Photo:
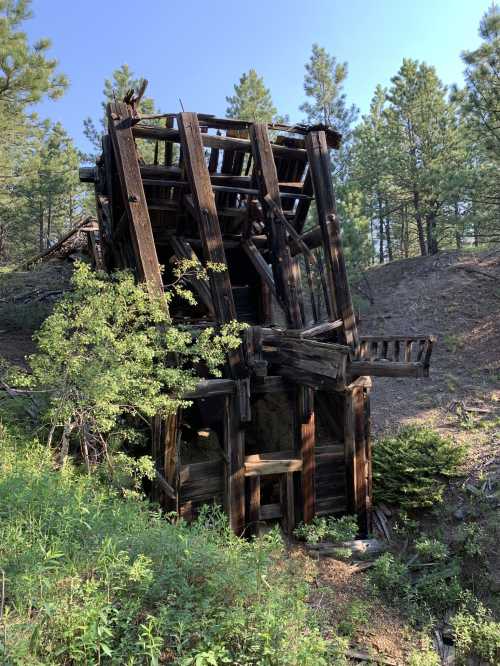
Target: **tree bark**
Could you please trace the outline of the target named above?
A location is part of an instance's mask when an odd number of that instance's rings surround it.
[[[43,209],[41,204],[40,203],[39,210],[39,249],[41,253],[45,248],[44,247],[44,228]]]
[[[0,259],[3,259],[5,255],[5,241],[6,237],[5,226],[4,224],[0,224]]]
[[[438,253],[438,241],[436,235],[436,216],[434,212],[426,214],[426,225],[427,247],[427,253],[430,255],[434,255]]]
[[[415,212],[415,218],[417,227],[419,246],[420,246],[421,256],[427,256],[427,251],[426,242],[422,218],[422,215],[420,209],[420,195],[417,189],[414,189],[413,194],[413,200]]]
[[[385,221],[385,231],[387,247],[389,261],[393,261],[393,256],[392,237],[389,217],[386,216]],[[389,209],[387,202],[386,203],[386,209]]]
[[[454,205],[455,227],[455,237],[456,245],[457,249],[461,249],[462,245],[462,238],[458,227],[459,215],[459,211],[458,202],[455,201]]]
[[[384,264],[384,221],[382,211],[382,202],[380,194],[377,194],[378,209],[379,231],[379,260],[380,264]]]

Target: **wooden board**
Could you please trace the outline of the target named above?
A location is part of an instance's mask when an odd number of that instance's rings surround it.
[[[211,187],[210,176],[204,154],[200,130],[196,114],[186,112],[178,115],[177,119],[187,174],[198,219],[198,224],[205,260],[214,263],[227,265],[213,192]],[[210,271],[210,281],[213,304],[217,319],[221,323],[227,323],[236,319],[236,312],[228,269],[220,271]],[[230,354],[229,362],[232,375],[236,377],[246,375],[241,350],[236,350]]]
[[[329,285],[328,294],[332,299],[331,306],[335,319],[340,318],[344,321],[343,335],[344,341],[356,351],[358,347],[358,336],[343,253],[339,220],[337,216],[335,197],[331,174],[331,167],[325,133],[321,131],[309,133],[306,137],[306,147],[308,155],[318,215],[318,221],[323,233],[323,245],[325,257],[327,261],[327,273]]]
[[[154,241],[149,214],[141,178],[136,149],[132,132],[129,108],[125,103],[115,102],[108,104],[107,111],[109,128],[122,190],[123,202],[128,215],[137,264],[140,272],[140,279],[145,281],[150,292],[155,295],[163,294],[163,284]]]

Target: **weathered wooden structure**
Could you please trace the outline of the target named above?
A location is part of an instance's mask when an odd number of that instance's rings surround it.
[[[250,533],[260,521],[280,519],[289,532],[300,519],[310,521],[314,515],[357,513],[362,533],[370,531],[371,471],[369,397],[372,376],[427,376],[433,339],[429,336],[359,337],[348,284],[332,182],[329,150],[338,148],[341,136],[330,127],[268,125],[187,112],[140,117],[132,98],[108,106],[108,131],[96,169],[81,169],[81,180],[94,183],[102,254],[106,269],[129,267],[157,293],[163,291],[173,259],[192,258],[225,264],[224,272],[211,272],[209,284],[192,278],[190,285],[199,300],[196,308],[173,302],[170,307],[173,319],[196,328],[240,319],[250,324],[241,347],[231,354],[222,379],[203,379],[192,397],[194,407],[154,426],[153,450],[158,476],[157,494],[164,505],[190,519],[201,504],[215,500],[224,505],[236,533]],[[312,203],[316,209],[317,226],[304,230]]]

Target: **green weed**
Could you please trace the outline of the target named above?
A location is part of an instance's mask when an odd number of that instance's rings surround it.
[[[294,531],[294,535],[299,539],[303,540],[310,544],[316,544],[323,541],[331,541],[337,543],[354,539],[358,531],[356,516],[344,516],[340,518],[328,517],[314,517],[310,523],[300,523]]]
[[[241,664],[326,665],[327,646],[306,603],[309,588],[288,563],[280,536],[276,532],[250,542],[234,537],[221,510],[204,511],[192,527],[179,520],[168,521],[135,492],[126,495],[96,474],[89,475],[70,462],[56,470],[50,451],[35,439],[27,440],[21,431],[0,421],[0,561],[5,572],[5,606],[0,627],[0,662],[17,666],[35,664],[145,664],[174,663],[180,666],[211,664]],[[132,477],[142,472],[133,468]]]

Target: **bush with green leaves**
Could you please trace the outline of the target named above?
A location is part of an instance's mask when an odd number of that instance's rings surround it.
[[[355,516],[343,516],[339,518],[331,517],[323,517],[315,516],[310,523],[305,523],[301,522],[294,531],[294,535],[299,539],[305,541],[310,544],[316,544],[323,541],[331,541],[335,543],[339,543],[354,539],[358,531],[357,520]]]
[[[418,562],[410,564],[392,553],[385,553],[376,561],[369,574],[371,582],[387,601],[397,605],[404,610],[410,619],[417,624],[426,624],[433,621],[438,617],[443,617],[447,611],[452,610],[459,604],[464,592],[459,580],[460,568],[458,561],[453,559],[440,562],[441,550],[438,555],[438,559],[433,561],[431,566],[423,565]]]
[[[217,329],[209,327],[194,335],[191,331],[173,324],[164,305],[177,295],[191,300],[192,296],[182,284],[185,271],[196,271],[198,276],[202,268],[191,264],[178,266],[175,282],[166,290],[165,298],[152,298],[143,284],[138,286],[129,272],[121,272],[111,275],[95,272],[85,263],[77,263],[72,279],[72,288],[57,304],[36,335],[38,352],[29,358],[31,373],[24,378],[26,384],[35,390],[39,400],[45,395],[44,417],[51,427],[51,434],[61,431],[61,447],[66,450],[71,433],[77,434],[86,459],[97,460],[105,448],[106,440],[114,430],[122,428],[124,415],[148,422],[155,414],[165,416],[188,404],[183,396],[197,385],[201,365],[213,376],[219,376],[228,351],[237,348],[240,343],[239,335],[244,326],[235,321]]]
[[[396,435],[379,439],[373,447],[373,485],[375,502],[382,502],[408,509],[430,507],[442,501],[447,482],[450,477],[458,476],[466,455],[466,448],[441,435],[430,428],[412,425],[401,428]]]
[[[327,666],[328,646],[320,635],[307,601],[308,587],[293,560],[287,560],[282,541],[277,531],[250,542],[234,537],[221,511],[204,512],[192,526],[173,518],[169,521],[135,493],[125,497],[97,474],[90,475],[71,462],[56,469],[50,449],[35,439],[29,440],[17,429],[0,422],[0,563],[5,575],[5,605],[0,623],[0,662],[16,666],[59,664],[148,665],[170,663],[182,666],[208,666],[213,664]]]
[[[482,663],[496,665],[500,663],[500,622],[494,621],[487,609],[481,604],[476,604],[476,608],[472,611],[465,608],[456,614],[451,620],[458,664],[469,664],[469,657],[478,657]]]

